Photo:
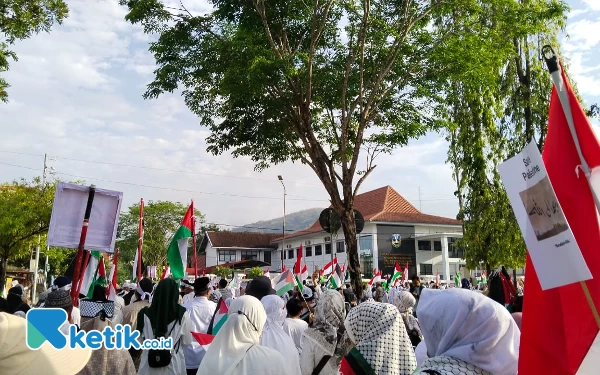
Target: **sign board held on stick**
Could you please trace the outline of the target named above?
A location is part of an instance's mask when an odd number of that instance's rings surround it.
[[[81,234],[81,223],[83,222],[88,196],[89,187],[60,182],[57,184],[48,236],[48,245],[53,246],[71,248],[78,248]],[[114,251],[115,241],[123,193],[114,191],[96,188],[95,195],[90,216],[85,248],[110,253]]]
[[[554,288],[592,278],[591,273],[584,259],[560,205],[548,176],[540,153],[535,143],[531,141],[521,153],[499,165],[498,168],[509,199],[524,238],[531,258],[543,290]]]

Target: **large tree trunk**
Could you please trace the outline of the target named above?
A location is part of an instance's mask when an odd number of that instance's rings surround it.
[[[345,208],[338,212],[343,230],[345,239],[348,263],[347,264],[348,270],[350,274],[353,291],[359,300],[362,298],[363,290],[360,263],[358,254],[357,237],[354,213],[352,207],[348,208]]]

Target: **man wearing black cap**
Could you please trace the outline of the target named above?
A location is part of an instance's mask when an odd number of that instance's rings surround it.
[[[183,304],[189,314],[189,327],[192,332],[207,333],[211,320],[217,308],[217,304],[209,300],[210,290],[210,279],[207,277],[202,277],[195,280],[193,285],[194,291],[194,298]],[[184,351],[187,374],[192,374],[196,375],[199,366],[206,352],[195,339],[190,346],[184,347]]]

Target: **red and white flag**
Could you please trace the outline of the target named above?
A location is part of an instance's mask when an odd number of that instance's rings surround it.
[[[108,288],[106,289],[106,293],[107,299],[111,301],[115,301],[116,299],[117,291],[116,293],[117,276],[118,254],[119,250],[118,247],[115,251],[113,258],[113,265],[110,272],[108,280]]]
[[[368,283],[369,287],[379,282],[381,282],[382,271],[380,269],[379,271],[375,270],[374,275],[370,281]]]
[[[161,276],[161,280],[162,280],[170,276],[171,272],[170,274],[170,267],[168,264],[167,266],[163,271],[162,275]]]
[[[269,278],[270,278],[270,269],[268,268],[264,273],[263,275]]]
[[[321,276],[327,275],[332,273],[336,264],[337,264],[337,257],[334,257],[333,262],[329,261],[331,262],[327,263],[321,272]]]
[[[409,265],[407,261],[405,268],[404,267],[403,278],[403,283],[405,286],[408,281],[408,279]]]
[[[571,133],[563,105],[570,106],[567,116],[571,114],[583,157],[591,169],[600,166],[600,144],[592,127],[570,86],[566,74],[559,70],[552,75],[555,81],[550,102],[548,132],[542,156],[548,174],[561,207],[583,256],[594,278],[584,282],[589,290],[591,302],[586,296],[582,283],[575,283],[543,291],[529,254],[527,258],[525,291],[518,373],[522,375],[545,374],[571,374],[598,373],[600,355],[596,354],[600,347],[598,336],[600,322],[594,318],[593,305],[600,306],[600,252],[598,248],[600,241],[600,224],[596,204],[585,174],[581,172],[583,163],[579,156],[574,139]],[[559,91],[568,98],[561,106]],[[560,76],[565,84],[560,84]]]
[[[302,244],[301,244],[297,252],[297,257],[296,262],[294,268],[294,275],[300,275],[302,272],[301,262],[302,258],[302,249],[303,251]]]

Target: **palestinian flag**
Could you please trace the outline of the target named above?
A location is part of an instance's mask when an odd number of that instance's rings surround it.
[[[461,277],[461,275],[459,271],[457,271],[456,274],[455,278],[454,282],[455,280],[455,285],[456,287],[460,287]]]
[[[167,251],[168,260],[173,278],[177,280],[184,278],[187,264],[188,241],[192,236],[192,231],[193,205],[190,205],[183,219],[180,227],[173,237]]]
[[[343,283],[343,273],[339,264],[336,264],[335,269],[335,271],[330,279],[330,286],[334,289],[338,289],[342,287]]]
[[[483,283],[487,283],[487,272],[485,271],[483,271],[481,275],[481,282]]]
[[[304,287],[303,285],[304,279],[305,281],[308,277],[308,270],[306,265],[305,264],[301,270],[301,273],[295,275],[295,278],[297,286],[300,292],[301,291],[302,291]]]
[[[273,288],[275,289],[277,296],[281,296],[291,290],[293,290],[294,284],[294,279],[290,270],[287,270],[272,281]]]
[[[228,308],[223,298],[220,298],[218,302],[217,307],[213,316],[207,332],[210,335],[216,335],[227,320],[228,314]]]
[[[106,276],[103,258],[99,251],[90,251],[90,258],[86,268],[81,286],[80,293],[85,294],[88,298],[92,298],[93,292],[95,285],[104,285],[106,281]]]
[[[342,359],[340,369],[340,374],[345,375],[374,375],[376,374],[364,357],[362,355],[358,349],[354,348]]]
[[[398,263],[396,261],[393,274],[388,284],[388,286],[393,286],[396,284],[397,280],[401,279],[402,276],[402,272],[400,267]]]
[[[191,333],[194,338],[200,345],[206,352],[214,339],[213,335],[196,332],[191,331]]]

